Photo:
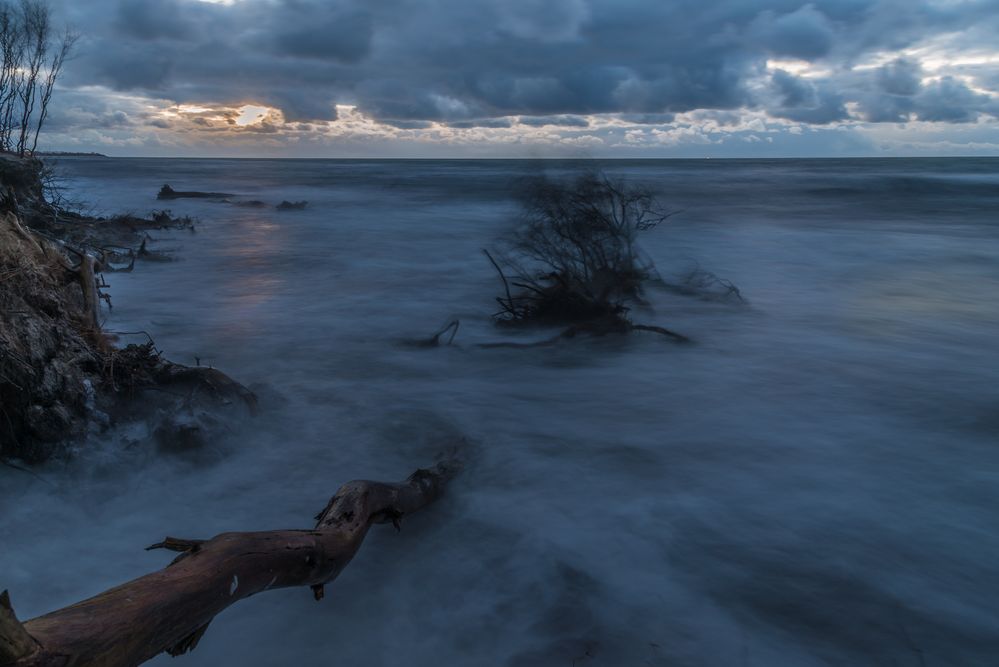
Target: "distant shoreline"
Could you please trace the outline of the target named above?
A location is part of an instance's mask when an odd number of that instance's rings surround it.
[[[791,161],[855,161],[859,160],[882,161],[973,160],[999,160],[999,155],[893,156],[820,156],[800,157],[788,156],[766,157],[355,157],[304,157],[242,156],[133,156],[129,155],[111,156],[102,153],[70,152],[39,152],[34,155],[38,157],[80,157],[131,160],[206,160],[279,161],[405,162],[601,162],[605,163],[620,162],[768,162]]]
[[[37,157],[93,157],[108,158],[111,156],[96,152],[75,152],[53,151],[39,151],[34,154]]]

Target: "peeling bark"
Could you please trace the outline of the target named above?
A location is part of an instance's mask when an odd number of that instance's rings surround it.
[[[71,665],[118,667],[137,665],[165,651],[177,656],[195,648],[214,617],[235,602],[266,590],[297,586],[309,586],[317,600],[323,598],[323,585],[334,580],[355,555],[371,525],[390,522],[398,526],[401,519],[439,498],[445,485],[462,467],[457,458],[450,458],[429,469],[419,469],[401,483],[351,481],[341,487],[317,517],[317,525],[311,530],[224,533],[206,541],[169,538],[150,547],[178,551],[180,555],[166,568],[124,584],[89,599],[20,624],[7,603],[6,592],[0,599],[0,664],[4,667],[44,667]]]
[[[38,649],[38,645],[18,620],[12,608],[7,590],[0,593],[0,665],[15,664],[17,660],[33,653]]]

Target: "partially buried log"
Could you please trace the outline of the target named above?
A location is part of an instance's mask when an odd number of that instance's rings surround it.
[[[148,549],[166,549],[180,553],[169,566],[65,608],[22,623],[18,622],[5,591],[0,598],[0,666],[9,667],[88,665],[107,667],[138,665],[164,651],[177,656],[195,648],[213,618],[235,602],[266,590],[309,585],[317,601],[323,597],[324,585],[335,579],[355,555],[371,525],[392,522],[398,529],[400,520],[439,498],[446,483],[462,468],[459,460],[452,456],[429,469],[419,469],[401,483],[353,481],[342,486],[317,516],[315,529],[260,532],[224,533],[206,541],[168,538]]]

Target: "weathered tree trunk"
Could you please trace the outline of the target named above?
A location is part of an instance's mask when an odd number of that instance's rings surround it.
[[[391,522],[398,526],[400,520],[438,498],[446,482],[461,468],[457,460],[450,459],[430,469],[419,469],[401,484],[355,481],[343,485],[319,514],[315,529],[221,534],[207,541],[169,538],[148,548],[164,548],[181,553],[169,566],[78,603],[23,623],[17,621],[5,591],[0,598],[0,666],[21,667],[88,665],[110,667],[137,665],[164,651],[176,656],[194,649],[212,619],[233,603],[262,591],[293,586],[310,586],[317,600],[323,598],[323,585],[335,579],[356,553],[371,524]]]
[[[100,330],[100,311],[99,307],[100,299],[97,288],[95,269],[96,262],[93,256],[83,253],[81,260],[78,275],[82,291],[84,304],[84,311],[90,321],[91,326],[96,330]]]

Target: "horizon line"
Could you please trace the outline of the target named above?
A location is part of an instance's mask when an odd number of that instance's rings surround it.
[[[453,157],[373,156],[368,157],[350,156],[300,156],[285,156],[167,155],[160,156],[138,155],[111,155],[98,152],[50,151],[40,151],[34,156],[41,158],[46,157],[124,159],[176,159],[199,160],[287,160],[318,161],[322,160],[371,161],[379,160],[388,161],[712,161],[785,160],[858,160],[862,159],[881,160],[930,159],[999,159],[999,154],[989,155],[855,155],[833,156],[823,155],[801,156],[717,156],[685,157],[676,156],[660,157],[635,157],[627,156],[605,157],[473,157],[465,156]]]

